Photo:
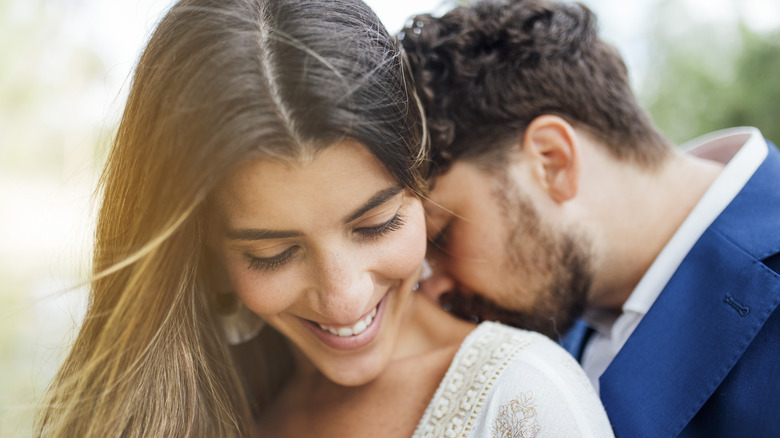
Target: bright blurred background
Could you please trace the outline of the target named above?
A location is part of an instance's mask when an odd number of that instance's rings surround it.
[[[131,70],[153,26],[170,5],[172,0],[0,0],[0,437],[30,436],[34,407],[64,355],[86,304],[86,290],[78,285],[86,279],[95,207],[92,192],[126,96]],[[627,61],[635,89],[661,129],[677,143],[716,129],[737,125],[757,125],[769,139],[780,140],[780,3],[776,0],[590,0],[584,2],[599,14],[603,37],[617,46]],[[369,0],[392,33],[397,32],[410,15],[444,10],[455,1],[428,0]]]

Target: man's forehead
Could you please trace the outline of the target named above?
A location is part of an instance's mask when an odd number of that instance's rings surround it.
[[[456,162],[443,174],[436,178],[428,195],[423,201],[426,214],[433,216],[438,216],[450,214],[461,204],[475,202],[473,198],[481,196],[480,189],[486,182],[485,178],[489,176],[483,174],[473,163],[465,162]]]
[[[441,199],[437,199],[440,197],[433,196],[433,193],[430,193],[423,201],[423,207],[426,215],[430,217],[435,217],[445,213],[449,210]]]

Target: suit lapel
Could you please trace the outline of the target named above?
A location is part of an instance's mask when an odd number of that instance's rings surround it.
[[[566,350],[580,363],[584,348],[586,343],[593,331],[582,319],[578,319],[570,330],[559,340],[559,344]]]
[[[600,379],[601,396],[617,436],[636,437],[647,436],[658,437],[677,436],[724,379],[780,301],[780,284],[775,273],[758,261],[780,250],[780,233],[777,222],[780,217],[780,191],[775,189],[780,173],[780,161],[776,150],[770,146],[770,154],[742,191],[697,242],[625,345]]]

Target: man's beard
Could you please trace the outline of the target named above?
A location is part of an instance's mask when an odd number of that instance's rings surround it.
[[[504,176],[495,191],[504,213],[505,224],[510,231],[505,249],[507,262],[501,270],[516,283],[499,292],[502,303],[498,303],[476,294],[465,294],[457,290],[445,294],[440,297],[442,307],[459,317],[476,322],[486,320],[497,321],[520,328],[539,332],[557,341],[583,313],[592,279],[588,244],[570,232],[555,234],[551,228],[545,225],[529,200],[525,198],[516,186]],[[528,295],[535,297],[528,301]]]
[[[556,341],[560,339],[571,327],[576,319],[581,316],[585,308],[591,277],[587,271],[583,271],[588,264],[573,260],[562,266],[568,266],[569,270],[564,276],[557,275],[549,289],[541,293],[530,309],[511,308],[512,302],[507,302],[504,307],[480,295],[474,294],[465,294],[457,290],[444,293],[439,298],[440,305],[449,312],[461,318],[474,322],[495,321],[523,329],[539,332]],[[506,295],[530,292],[513,290]]]

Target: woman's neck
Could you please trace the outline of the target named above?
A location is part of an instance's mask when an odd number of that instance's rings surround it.
[[[410,436],[464,338],[475,328],[474,324],[459,320],[443,311],[433,302],[421,295],[415,295],[408,307],[400,336],[388,365],[378,378],[364,385],[353,387],[340,386],[330,381],[320,373],[301,355],[297,353],[298,370],[277,399],[259,421],[258,427],[264,436],[301,436],[316,430],[318,436]]]
[[[409,304],[408,319],[403,326],[404,327],[393,355],[393,360],[415,360],[443,348],[446,349],[459,346],[464,338],[475,328],[474,324],[459,319],[444,311],[435,303],[421,294],[415,294]]]

